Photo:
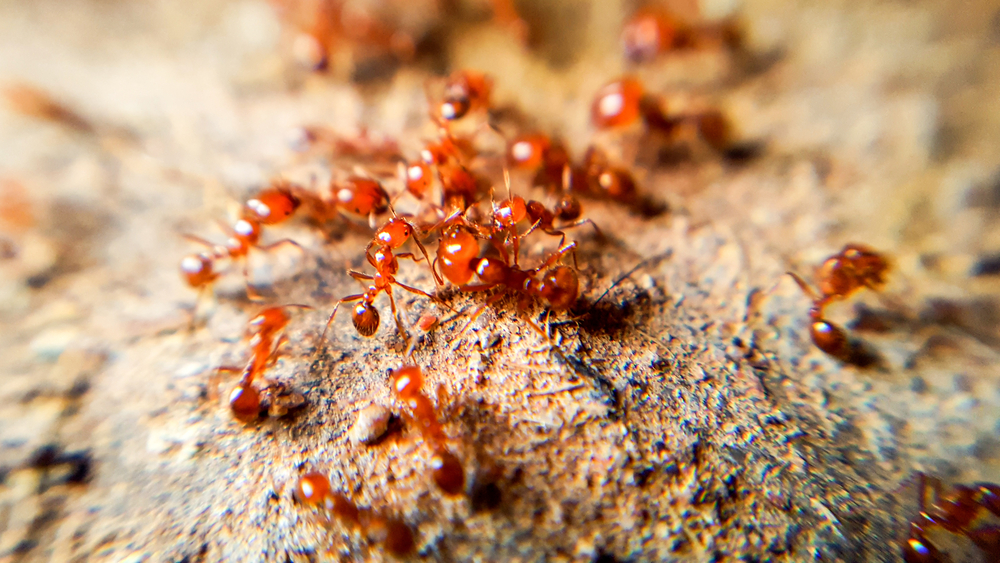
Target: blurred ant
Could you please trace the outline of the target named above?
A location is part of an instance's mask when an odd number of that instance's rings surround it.
[[[459,459],[446,448],[447,439],[441,426],[434,407],[430,400],[421,390],[424,381],[420,368],[414,365],[407,365],[391,372],[392,389],[397,399],[409,409],[412,425],[416,426],[433,452],[430,462],[434,482],[442,491],[449,495],[458,495],[465,491],[465,472]]]
[[[319,0],[306,2],[299,0],[271,0],[282,19],[298,29],[293,46],[293,54],[298,63],[315,72],[328,71],[337,51],[345,51],[354,55],[354,59],[360,59],[362,54],[369,56],[387,55],[398,60],[406,61],[413,57],[416,41],[412,32],[387,21],[386,15],[371,13],[370,9],[358,7],[344,0]]]
[[[492,79],[481,72],[470,70],[461,70],[454,73],[445,81],[442,103],[438,106],[437,113],[444,119],[450,121],[461,119],[472,111],[484,111],[489,108],[492,89]]]
[[[827,259],[816,271],[815,278],[819,295],[795,272],[787,272],[813,302],[809,312],[810,320],[810,335],[815,345],[821,350],[831,356],[847,363],[862,365],[870,362],[861,346],[850,338],[843,328],[825,319],[825,308],[833,302],[846,299],[861,289],[866,288],[879,292],[885,284],[890,267],[887,259],[869,247],[858,244],[847,244],[839,253]]]
[[[216,374],[241,372],[241,377],[229,395],[229,405],[234,417],[246,424],[255,421],[263,410],[267,410],[271,416],[280,416],[286,413],[288,409],[302,404],[305,400],[296,393],[290,393],[280,384],[268,384],[263,391],[258,391],[254,386],[255,381],[261,379],[264,373],[277,357],[281,346],[288,341],[287,336],[283,334],[275,340],[291,320],[286,309],[295,308],[312,310],[311,306],[297,304],[269,307],[259,312],[249,323],[248,330],[250,337],[249,343],[251,352],[247,365],[242,369],[230,366],[219,366]]]
[[[717,152],[723,152],[733,146],[733,132],[728,120],[719,110],[711,109],[673,116],[667,114],[656,97],[645,92],[645,88],[636,78],[625,77],[608,83],[597,91],[591,109],[591,119],[596,128],[602,130],[626,129],[641,123],[651,132],[657,133],[671,141],[675,140],[682,127],[693,129],[698,137]]]
[[[971,486],[954,484],[948,493],[943,493],[941,481],[920,473],[919,512],[915,519],[910,522],[908,538],[902,547],[904,563],[944,563],[948,560],[943,554],[927,537],[927,532],[936,527],[951,533],[966,536],[992,561],[1000,560],[1000,523],[985,524],[981,521],[989,514],[1000,519],[1000,485],[989,483],[978,483]]]
[[[241,217],[230,227],[222,225],[223,229],[228,230],[230,235],[223,245],[218,245],[199,237],[188,234],[183,236],[189,240],[209,248],[211,252],[203,252],[185,257],[181,262],[181,272],[189,286],[199,291],[199,301],[203,292],[209,288],[220,275],[215,269],[215,261],[224,258],[242,262],[247,294],[250,301],[258,301],[262,300],[250,284],[248,256],[251,247],[266,252],[284,245],[292,245],[302,250],[301,245],[290,239],[284,239],[268,245],[259,245],[263,225],[276,225],[285,221],[297,210],[301,200],[293,193],[290,185],[276,180],[272,186],[248,201],[243,210]]]
[[[741,41],[739,29],[733,21],[729,20],[718,23],[699,26],[688,25],[674,15],[656,9],[644,8],[635,13],[625,24],[622,31],[622,44],[626,59],[634,63],[648,62],[667,52],[689,49],[700,49],[718,47],[733,49],[738,47]]]
[[[329,479],[319,472],[310,472],[300,477],[293,491],[294,498],[301,504],[320,508],[338,520],[347,527],[358,528],[370,539],[382,544],[385,551],[396,557],[404,557],[412,553],[416,545],[413,531],[401,520],[381,515],[370,509],[360,508],[343,494],[333,491]]]

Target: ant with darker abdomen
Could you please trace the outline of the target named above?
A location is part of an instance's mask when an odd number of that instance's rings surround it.
[[[417,236],[419,229],[406,218],[396,216],[391,219],[377,231],[366,249],[365,255],[368,262],[377,272],[373,275],[349,270],[350,275],[357,280],[371,282],[364,293],[350,295],[339,300],[331,313],[321,337],[322,342],[341,304],[360,301],[352,312],[352,322],[360,335],[370,337],[376,333],[380,323],[380,316],[373,303],[379,293],[385,292],[389,298],[392,314],[404,344],[408,344],[408,336],[399,318],[392,289],[393,285],[412,293],[426,297],[437,302],[434,296],[422,290],[400,282],[394,277],[398,272],[398,258],[408,258],[417,262],[422,259],[411,253],[395,254],[394,250],[399,248],[409,240],[413,239],[423,255],[423,260],[430,263],[426,249]],[[442,282],[432,267],[433,278],[438,285]]]
[[[795,272],[787,272],[813,302],[809,312],[810,320],[810,335],[815,345],[825,353],[844,362],[862,365],[870,363],[870,359],[861,346],[850,338],[844,328],[827,320],[825,314],[826,307],[833,302],[846,299],[864,287],[879,292],[885,284],[890,265],[887,259],[879,253],[866,246],[858,244],[848,244],[837,254],[827,259],[817,270],[815,276],[819,295]]]
[[[908,537],[902,547],[904,563],[944,563],[949,560],[928,538],[928,533],[936,528],[968,538],[991,561],[1000,560],[1000,521],[989,523],[984,520],[991,514],[995,520],[1000,517],[1000,485],[989,483],[978,483],[974,485],[954,485],[946,494],[939,480],[920,473],[919,514],[910,522]]]
[[[227,366],[217,367],[217,373],[242,373],[238,382],[229,395],[229,405],[234,417],[246,423],[253,422],[259,417],[262,410],[267,410],[273,416],[281,416],[290,408],[300,405],[304,400],[300,395],[288,392],[279,384],[266,385],[263,391],[258,391],[254,384],[261,379],[268,366],[277,358],[280,348],[287,338],[282,332],[291,320],[287,308],[313,309],[307,305],[291,304],[265,308],[249,321],[248,331],[250,336],[249,344],[251,351],[247,365],[243,369]],[[270,405],[266,405],[262,398],[270,400]]]

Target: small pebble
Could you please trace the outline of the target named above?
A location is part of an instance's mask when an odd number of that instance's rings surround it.
[[[349,432],[349,437],[355,444],[368,444],[375,441],[384,435],[388,427],[388,423],[391,415],[390,411],[385,407],[380,405],[372,404],[360,410],[356,421]]]

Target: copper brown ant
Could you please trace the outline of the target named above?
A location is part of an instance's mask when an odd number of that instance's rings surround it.
[[[261,300],[250,284],[248,256],[251,247],[266,252],[284,245],[291,245],[301,249],[298,243],[290,239],[285,239],[266,245],[259,245],[264,225],[275,225],[283,222],[290,218],[300,206],[301,200],[293,191],[291,184],[278,180],[269,187],[253,198],[249,199],[244,206],[241,216],[232,226],[221,225],[230,234],[224,244],[219,245],[193,235],[184,235],[187,239],[207,247],[210,251],[188,256],[181,261],[181,269],[182,275],[189,286],[200,291],[199,295],[213,284],[219,276],[215,262],[220,259],[226,258],[243,263],[243,272],[248,297],[252,300]]]
[[[443,119],[451,121],[463,118],[471,111],[489,109],[492,86],[492,80],[486,75],[480,72],[471,70],[460,70],[449,76],[445,84],[443,98],[437,112]]]
[[[857,341],[852,340],[843,328],[825,318],[826,307],[833,302],[846,299],[864,287],[878,292],[885,284],[890,265],[886,258],[871,248],[858,244],[848,244],[837,254],[827,259],[817,270],[815,275],[818,294],[795,272],[787,272],[813,302],[809,312],[810,322],[810,335],[815,345],[825,353],[844,362],[864,365],[872,361]]]
[[[940,481],[920,473],[919,513],[909,524],[908,536],[902,547],[904,563],[945,563],[949,560],[927,536],[935,528],[966,537],[991,561],[1000,560],[1000,522],[984,523],[984,518],[989,515],[1000,519],[1000,485],[989,483],[978,483],[974,485],[953,485],[948,492],[944,492]]]
[[[595,95],[591,108],[591,121],[598,130],[612,130],[625,129],[642,124],[647,130],[660,136],[670,142],[675,141],[682,128],[692,129],[702,141],[717,152],[725,152],[734,145],[734,136],[729,120],[718,109],[707,109],[674,115],[668,114],[659,98],[646,92],[641,82],[634,77],[624,77],[605,84]]]
[[[378,230],[366,249],[365,255],[368,262],[377,272],[373,275],[349,270],[349,275],[358,280],[371,282],[364,293],[350,295],[339,300],[332,311],[321,337],[321,341],[325,340],[325,336],[340,306],[345,303],[359,302],[352,312],[352,321],[358,333],[366,337],[371,337],[376,333],[380,323],[380,316],[373,303],[379,293],[385,292],[389,298],[392,314],[403,342],[408,343],[408,336],[399,318],[392,289],[393,285],[410,292],[437,301],[434,296],[424,291],[398,281],[395,276],[398,272],[398,258],[408,258],[416,261],[421,259],[411,253],[397,254],[393,252],[411,239],[415,242],[423,255],[423,259],[429,264],[430,260],[425,248],[417,236],[419,229],[406,218],[396,216],[391,219]],[[432,272],[435,282],[440,284],[441,280],[432,267]]]
[[[394,557],[404,557],[411,554],[417,545],[414,534],[410,527],[400,520],[380,514],[372,510],[359,507],[344,494],[334,491],[328,478],[320,472],[310,472],[300,477],[293,491],[294,498],[303,505],[316,507],[328,515],[339,521],[346,527],[359,530],[369,539],[381,544],[385,551]]]
[[[635,63],[648,62],[665,53],[687,49],[702,49],[714,47],[737,48],[740,42],[740,33],[734,22],[729,20],[714,24],[698,26],[687,24],[674,15],[662,10],[643,8],[636,12],[625,24],[622,31],[622,45],[626,59]]]
[[[266,386],[264,394],[269,401],[262,400],[262,392],[255,387],[255,382],[261,379],[267,368],[277,356],[282,345],[288,339],[282,332],[291,320],[287,308],[313,309],[307,305],[291,304],[265,308],[252,318],[248,324],[250,355],[248,362],[242,370],[236,367],[224,366],[217,368],[217,373],[232,372],[241,372],[241,377],[229,396],[229,405],[234,417],[243,422],[253,422],[259,417],[265,402],[269,402],[276,407],[274,414],[280,417],[278,410],[287,409],[288,405],[280,399],[289,395],[282,386]],[[292,402],[301,403],[300,397],[295,399],[293,394]]]
[[[436,411],[430,400],[421,390],[424,380],[420,368],[414,365],[409,365],[390,372],[392,389],[398,401],[408,409],[412,424],[417,428],[433,452],[430,462],[434,483],[447,495],[461,495],[465,490],[465,472],[459,459],[446,448],[447,439],[439,421]]]

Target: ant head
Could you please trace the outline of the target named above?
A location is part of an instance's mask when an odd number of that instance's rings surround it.
[[[383,245],[391,249],[399,248],[415,233],[416,229],[414,225],[402,217],[394,216],[376,232],[375,239]]]

